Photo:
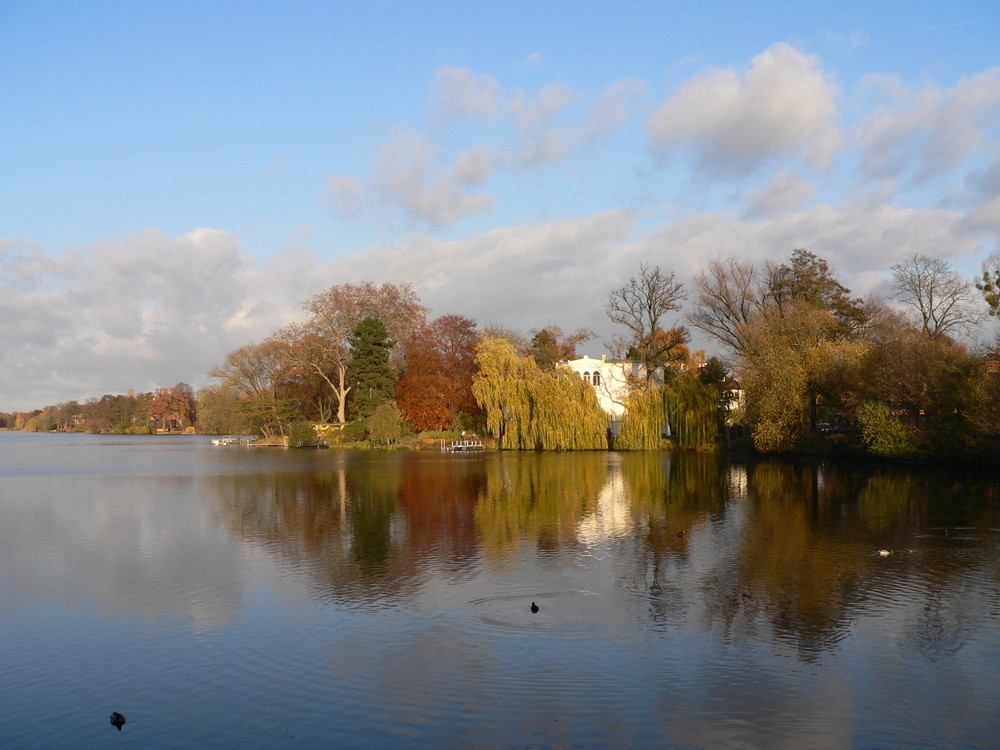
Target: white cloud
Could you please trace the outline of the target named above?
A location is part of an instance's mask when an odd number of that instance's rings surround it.
[[[505,92],[494,77],[451,65],[436,70],[430,86],[435,122],[446,125],[444,136],[436,129],[394,128],[376,150],[368,185],[347,176],[329,176],[322,198],[341,220],[359,217],[370,194],[393,226],[401,213],[408,223],[442,228],[466,217],[488,212],[494,204],[491,194],[469,192],[470,188],[484,186],[499,170],[515,165],[528,169],[538,169],[562,163],[586,148],[608,142],[630,119],[636,106],[648,93],[648,84],[638,79],[628,78],[614,81],[587,110],[581,106],[581,96],[562,81],[545,85],[533,96],[521,89]]]
[[[483,184],[497,168],[502,163],[502,159],[495,154],[491,149],[478,145],[470,148],[458,156],[454,169],[454,177],[457,183],[464,186],[477,186]]]
[[[502,88],[495,78],[487,74],[475,74],[470,69],[449,65],[436,70],[431,83],[432,98],[436,101],[438,114],[442,119],[449,120],[468,118],[481,118],[487,120],[494,120],[500,116],[504,105]]]
[[[603,139],[613,134],[628,122],[632,116],[636,102],[644,99],[650,94],[650,88],[647,82],[636,78],[626,78],[617,81],[608,86],[594,105],[589,109],[588,137],[592,139]]]
[[[815,169],[825,169],[844,142],[837,126],[839,85],[822,68],[818,59],[784,43],[777,43],[752,59],[749,69],[743,74],[731,69],[713,69],[696,76],[658,109],[646,122],[654,153],[662,157],[684,150],[694,155],[697,168],[715,175],[746,175],[779,158],[803,158]]]
[[[35,247],[6,245],[0,253],[5,288],[0,297],[0,316],[4,321],[0,373],[1,409],[39,407],[61,400],[148,389],[203,377],[228,351],[254,337],[263,336],[291,312],[280,285],[269,289],[269,281],[251,270],[249,259],[241,253],[239,239],[231,233],[209,229],[198,229],[172,239],[154,230],[76,250],[69,255],[50,255]],[[270,299],[263,316],[249,317],[233,331],[229,325],[251,299]]]
[[[781,170],[773,175],[770,181],[764,186],[750,195],[747,201],[743,214],[747,218],[761,218],[790,212],[796,209],[806,200],[814,195],[816,191],[815,185],[798,177],[786,170]]]
[[[883,102],[866,116],[857,130],[857,140],[863,157],[862,170],[865,176],[884,179],[904,178],[917,183],[949,174],[971,156],[996,154],[1000,144],[1000,67],[994,67],[960,81],[948,90],[932,86],[908,88],[896,76],[870,75],[863,80],[862,90],[870,91]]]
[[[363,184],[357,180],[348,176],[332,176],[327,179],[327,186],[323,198],[326,203],[331,206],[336,216],[341,219],[349,219],[357,217],[361,212],[364,205],[365,189]]]
[[[426,135],[407,131],[398,131],[379,149],[373,176],[375,190],[383,206],[392,209],[398,207],[412,218],[438,227],[450,224],[462,218],[484,212],[490,208],[491,198],[486,194],[466,195],[458,187],[472,176],[475,156],[460,165],[460,176],[439,166],[440,158]]]
[[[435,314],[460,313],[477,319],[484,324],[495,322],[526,329],[553,323],[570,327],[601,321],[609,272],[617,273],[621,246],[633,226],[634,214],[622,211],[611,211],[581,218],[495,229],[470,238],[442,240],[423,234],[412,235],[397,244],[367,250],[338,262],[339,271],[351,278],[369,278],[371,268],[384,269],[391,278],[410,281]]]

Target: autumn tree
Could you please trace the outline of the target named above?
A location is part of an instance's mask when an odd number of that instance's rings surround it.
[[[738,356],[746,355],[750,336],[758,321],[781,317],[804,305],[831,312],[838,324],[831,332],[831,336],[850,335],[860,330],[867,318],[866,305],[859,299],[852,297],[850,291],[837,280],[827,261],[804,249],[795,249],[786,262],[777,265],[770,263],[760,267],[730,259],[724,263],[712,262],[707,271],[695,276],[691,283],[696,293],[694,310],[688,317],[689,324],[712,336]]]
[[[250,430],[258,430],[266,437],[285,434],[286,425],[302,415],[295,413],[285,393],[292,363],[287,342],[277,338],[269,338],[259,343],[245,345],[228,354],[224,363],[212,371],[212,376],[220,380],[224,386],[237,396],[236,412]]]
[[[693,374],[684,372],[671,377],[663,384],[632,393],[627,402],[628,409],[620,432],[615,441],[615,447],[627,450],[655,450],[663,447],[663,437],[670,437],[678,448],[689,450],[706,450],[715,448],[718,428],[719,388],[713,384],[702,383]]]
[[[197,395],[198,403],[198,428],[200,433],[217,434],[228,434],[240,431],[241,427],[237,415],[237,394],[232,390],[227,388],[222,384],[218,384],[199,390]]]
[[[737,373],[745,391],[745,419],[752,428],[755,446],[764,453],[787,450],[801,437],[805,424],[815,423],[816,394],[821,393],[832,399],[836,396],[826,385],[842,370],[850,368],[865,351],[865,344],[836,334],[841,325],[831,311],[800,302],[790,305],[783,316],[764,319],[749,333],[746,353],[737,361]]]
[[[778,266],[768,266],[768,301],[774,305],[777,315],[784,315],[790,303],[804,303],[814,308],[828,310],[837,320],[843,332],[851,332],[864,323],[864,306],[860,299],[852,298],[849,290],[839,282],[828,265],[827,261],[804,249],[792,250],[789,261]]]
[[[400,408],[412,426],[418,430],[439,430],[454,427],[464,417],[475,417],[482,413],[472,394],[472,380],[476,370],[476,350],[480,337],[475,321],[460,315],[445,315],[414,331],[404,345],[405,371],[398,384]]]
[[[606,447],[607,416],[601,408],[593,389],[574,373],[561,368],[549,373],[541,371],[531,357],[520,357],[510,343],[504,339],[486,338],[478,346],[477,357],[479,371],[474,378],[473,391],[478,401],[486,411],[487,425],[501,448],[520,450],[563,450],[600,449]]]
[[[914,311],[924,334],[933,336],[950,335],[972,328],[982,320],[981,308],[971,283],[952,269],[949,261],[920,254],[913,254],[903,261],[892,266],[894,292],[892,297]]]
[[[564,334],[560,326],[550,325],[544,328],[533,330],[528,354],[534,357],[536,363],[543,371],[553,371],[559,362],[578,358],[577,348],[580,344],[595,337],[594,333],[587,329],[580,329],[571,334]]]
[[[86,432],[103,433],[145,434],[149,432],[149,420],[145,405],[151,394],[137,394],[130,391],[126,394],[107,394],[98,399],[91,399],[81,406]]]
[[[347,364],[351,385],[354,390],[354,410],[357,419],[364,420],[371,416],[378,406],[395,397],[396,373],[389,364],[390,352],[394,345],[385,326],[378,318],[366,317],[357,326],[349,340],[349,349],[350,357]]]
[[[526,356],[530,353],[531,344],[530,340],[521,331],[496,323],[486,325],[483,329],[482,334],[482,338],[494,338],[507,340],[512,345],[519,356]]]
[[[159,424],[162,429],[168,430],[175,425],[184,429],[193,423],[196,409],[194,394],[190,386],[182,383],[172,388],[161,388],[154,392],[146,403],[146,412],[153,422]]]
[[[310,371],[322,380],[336,404],[337,420],[345,424],[348,395],[351,390],[347,369],[350,336],[358,324],[367,316],[381,320],[393,341],[405,341],[411,331],[423,324],[426,311],[410,284],[386,284],[378,286],[369,281],[359,284],[345,284],[333,286],[309,299],[303,306],[309,317],[304,323],[290,326],[281,332],[281,337],[289,344],[293,364],[298,368]]]

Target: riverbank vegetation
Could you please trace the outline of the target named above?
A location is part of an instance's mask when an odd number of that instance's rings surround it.
[[[892,292],[886,298],[853,296],[823,259],[800,248],[781,263],[712,262],[686,286],[662,268],[641,263],[635,276],[609,293],[606,310],[621,332],[606,344],[613,359],[635,363],[622,404],[627,415],[614,429],[591,384],[559,363],[576,358],[578,345],[594,336],[586,329],[567,334],[552,324],[523,334],[453,313],[431,319],[410,284],[339,284],[304,302],[304,319],[230,352],[211,373],[213,383],[196,394],[187,385],[60,404],[26,413],[0,414],[0,428],[132,433],[193,430],[217,433],[247,433],[344,444],[417,442],[419,434],[488,434],[499,448],[513,450],[652,449],[713,450],[722,436],[746,435],[749,447],[763,453],[808,450],[855,452],[890,458],[995,461],[1000,452],[1000,362],[994,345],[966,343],[989,336],[984,324],[1000,313],[1000,258],[991,258],[977,279],[965,280],[943,260],[915,254],[892,267]],[[717,346],[717,357],[688,349],[690,328],[698,329]]]

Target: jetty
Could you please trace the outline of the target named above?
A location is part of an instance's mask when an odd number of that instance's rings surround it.
[[[441,447],[442,452],[471,452],[484,450],[482,439],[464,439],[462,440],[456,440],[448,441],[442,440]]]

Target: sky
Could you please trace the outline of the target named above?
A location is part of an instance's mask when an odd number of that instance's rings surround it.
[[[434,316],[453,313],[527,332],[550,325],[596,332],[580,353],[598,357],[616,331],[605,314],[608,295],[648,263],[687,281],[714,260],[783,261],[798,247],[820,255],[855,295],[887,294],[892,265],[917,252],[944,259],[970,278],[1000,245],[1000,4],[992,0],[889,3],[575,2],[176,2],[0,0],[0,411],[11,411],[183,383],[203,387],[228,352],[304,317],[302,302],[335,283],[410,283]],[[717,345],[693,331],[692,346],[723,354]],[[683,309],[664,323],[683,325]]]

